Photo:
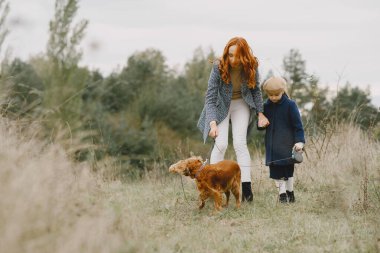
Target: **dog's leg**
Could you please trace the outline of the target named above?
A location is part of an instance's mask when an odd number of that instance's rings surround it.
[[[233,185],[231,190],[235,198],[236,202],[236,208],[240,208],[241,203],[240,198],[240,182],[239,184],[236,180]]]
[[[229,203],[230,193],[229,189],[228,191],[225,192],[226,198],[226,202],[223,206],[223,207],[227,207]]]
[[[215,211],[221,211],[222,209],[222,196],[221,192],[215,191],[214,192],[214,199]]]
[[[206,192],[201,192],[199,196],[199,202],[200,200],[199,206],[200,211],[205,205],[205,201],[206,201],[208,197],[208,193]]]

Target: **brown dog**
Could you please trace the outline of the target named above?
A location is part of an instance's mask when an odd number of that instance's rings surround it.
[[[193,157],[180,161],[170,166],[169,172],[178,173],[182,175],[189,176],[196,179],[197,186],[200,193],[199,197],[200,201],[199,209],[202,209],[205,205],[205,200],[210,197],[214,197],[215,210],[219,212],[222,208],[222,193],[226,193],[226,202],[224,206],[228,206],[230,193],[230,190],[236,199],[236,207],[240,208],[240,195],[241,173],[239,165],[234,161],[226,160],[210,165],[203,165],[202,157]]]

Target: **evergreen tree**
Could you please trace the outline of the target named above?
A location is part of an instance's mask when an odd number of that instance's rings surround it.
[[[332,102],[332,108],[333,112],[336,116],[338,121],[343,121],[352,122],[358,124],[361,128],[366,129],[376,126],[380,121],[380,115],[378,109],[374,106],[371,103],[370,93],[369,90],[362,90],[358,87],[353,87],[348,83],[341,89],[340,89],[337,95]]]
[[[301,108],[308,102],[309,98],[307,95],[308,91],[308,83],[307,78],[308,76],[306,72],[306,64],[302,57],[300,53],[297,49],[291,49],[288,55],[285,56],[283,60],[284,77],[287,79],[288,85],[288,93],[291,98],[296,101],[299,107]]]
[[[291,49],[288,55],[285,56],[283,60],[283,66],[288,85],[288,92],[291,98],[296,101],[298,106],[303,113],[311,119],[316,122],[321,120],[328,109],[328,103],[326,97],[328,90],[327,88],[324,89],[319,86],[319,78],[314,75],[311,75],[306,72],[306,63],[303,59],[301,53],[295,49]]]
[[[330,105],[327,99],[328,88],[322,88],[318,86],[319,79],[314,76],[310,76],[313,77],[309,79],[309,88],[307,94],[308,98],[309,98],[308,102],[304,106],[303,111],[305,122],[304,121],[305,128],[309,135],[314,135],[321,131],[325,131],[326,125],[330,120],[331,114],[331,110]]]

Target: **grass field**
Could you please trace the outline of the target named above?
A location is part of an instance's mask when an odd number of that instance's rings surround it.
[[[94,174],[86,163],[76,164],[70,161],[62,148],[56,145],[41,143],[29,135],[21,134],[12,123],[2,121],[0,125],[0,226],[0,252],[223,252],[380,252],[380,146],[354,127],[341,126],[332,135],[313,138],[308,144],[308,158],[296,168],[295,183],[296,204],[279,205],[275,185],[269,180],[267,168],[262,165],[258,156],[254,156],[252,174],[254,186],[254,200],[252,204],[243,204],[240,210],[234,209],[234,200],[228,208],[217,214],[213,214],[213,203],[208,201],[204,210],[197,211],[197,191],[193,181],[183,177],[185,197],[179,175],[169,175],[167,170],[154,169],[146,173],[143,179],[132,181],[105,180],[100,173]],[[109,163],[100,166],[104,172],[114,169]]]

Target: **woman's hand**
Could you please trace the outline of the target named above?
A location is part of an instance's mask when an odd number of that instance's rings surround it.
[[[258,127],[263,128],[267,127],[270,123],[263,113],[259,112],[261,113],[258,113]]]
[[[210,123],[210,127],[211,129],[209,133],[209,136],[213,138],[216,138],[218,135],[219,134],[218,129],[216,122],[217,121],[211,121]]]

